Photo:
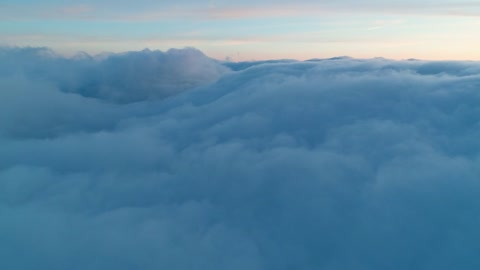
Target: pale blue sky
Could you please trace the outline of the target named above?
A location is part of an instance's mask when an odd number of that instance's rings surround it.
[[[139,0],[135,1],[116,0],[93,1],[51,0],[36,1],[16,0],[1,0],[0,5],[0,44],[24,46],[48,46],[63,54],[72,54],[78,51],[85,51],[93,54],[108,51],[115,52],[147,48],[164,50],[173,47],[195,47],[218,59],[229,57],[234,60],[285,58],[302,59],[343,55],[366,58],[370,57],[440,59],[463,59],[480,60],[480,1],[455,1],[449,0],[427,1],[355,1],[351,0],[301,1],[250,1],[190,1],[186,0],[166,1]]]

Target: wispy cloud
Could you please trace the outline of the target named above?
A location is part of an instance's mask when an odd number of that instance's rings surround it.
[[[390,27],[395,26],[401,25],[406,23],[406,20],[398,19],[394,19],[396,20],[378,20],[372,23],[374,25],[369,27],[366,29],[370,31],[381,29]]]
[[[234,20],[258,18],[284,18],[304,16],[334,16],[340,14],[387,14],[396,15],[400,14],[407,15],[440,15],[463,16],[480,16],[480,3],[474,2],[440,2],[436,3],[428,2],[404,2],[390,2],[386,3],[370,2],[361,3],[348,1],[342,2],[327,2],[323,3],[303,2],[292,4],[285,3],[267,4],[260,2],[254,5],[240,4],[226,6],[218,5],[211,1],[208,5],[190,5],[186,4],[144,7],[131,10],[114,6],[96,6],[95,4],[54,7],[44,7],[40,6],[33,8],[26,5],[5,5],[0,12],[0,21],[15,20],[49,19],[54,20],[97,20],[120,21],[158,21],[176,19],[199,20]]]
[[[359,5],[356,2],[346,6],[338,5],[306,4],[299,3],[294,5],[286,4],[281,4],[269,6],[246,6],[224,7],[196,8],[191,8],[187,7],[168,10],[152,10],[126,15],[117,16],[115,20],[140,21],[145,21],[166,20],[174,18],[181,18],[191,20],[234,20],[264,18],[285,18],[304,17],[327,16],[350,15],[366,15],[371,14],[421,16],[429,15],[434,16],[448,15],[453,16],[480,16],[480,12],[472,9],[480,8],[480,4],[442,4],[432,5],[423,4],[415,5],[411,4],[383,5]]]
[[[62,14],[62,15],[69,16],[77,17],[80,16],[80,17],[88,14],[94,13],[95,10],[93,6],[91,5],[79,5],[77,6],[69,6],[57,8],[59,9],[55,12],[58,12]]]

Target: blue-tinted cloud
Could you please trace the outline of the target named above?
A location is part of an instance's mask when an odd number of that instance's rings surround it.
[[[137,52],[92,59],[88,56],[65,60],[44,49],[3,49],[0,70],[0,241],[1,269],[389,269],[476,269],[480,264],[475,249],[480,237],[479,162],[480,113],[479,108],[480,64],[473,62],[388,61],[384,59],[358,60],[345,57],[304,62],[282,61],[272,63],[220,64],[191,49],[169,52]],[[165,86],[180,90],[167,97],[150,93],[149,89],[162,92]],[[98,85],[107,85],[109,90],[103,93]],[[184,81],[196,82],[185,87]]]
[[[111,54],[94,58],[84,53],[78,55],[72,59],[64,59],[48,49],[29,48],[31,49],[4,49],[0,56],[4,63],[0,70],[3,74],[11,76],[23,76],[29,79],[47,80],[64,92],[77,93],[86,97],[92,97],[113,102],[128,103],[150,99],[163,98],[185,90],[197,87],[211,82],[219,78],[227,69],[197,50],[193,49],[186,49],[182,50],[172,49],[166,52],[145,50],[138,52],[131,52],[120,54]]]

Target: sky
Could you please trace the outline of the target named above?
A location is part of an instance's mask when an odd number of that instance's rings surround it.
[[[385,57],[395,59],[414,58],[432,60],[480,60],[480,1],[461,1],[455,0],[421,1],[381,1],[375,0],[355,1],[351,0],[289,1],[248,0],[240,1],[194,1],[190,0],[166,1],[136,0],[134,4],[130,1],[120,1],[102,0],[98,1],[18,0],[2,0],[0,4],[0,44],[10,46],[47,46],[64,55],[72,55],[81,50],[91,54],[140,50],[145,48],[166,50],[170,48],[196,47],[215,59],[238,61],[276,59],[308,59],[348,55],[359,58]]]
[[[141,270],[279,270],[408,269],[463,270],[480,269],[480,139],[480,60],[479,20],[480,2],[471,1],[355,1],[351,0],[301,1],[198,1],[118,0],[94,1],[52,0],[36,1],[0,0],[0,269]]]

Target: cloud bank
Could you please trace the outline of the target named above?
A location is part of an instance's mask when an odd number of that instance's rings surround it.
[[[476,250],[480,237],[480,158],[480,64],[475,62],[392,61],[383,59],[358,60],[345,57],[304,61],[281,61],[233,64],[214,61],[194,49],[134,52],[93,57],[86,55],[65,59],[46,49],[30,48],[2,48],[0,55],[0,269],[399,269],[477,269],[480,265]]]
[[[5,76],[21,76],[31,80],[42,80],[52,84],[64,92],[79,94],[83,96],[118,103],[129,103],[146,100],[164,98],[182,91],[210,83],[220,77],[227,69],[195,49],[186,49],[182,50],[172,49],[166,52],[145,50],[136,52],[129,52],[121,54],[110,54],[100,55],[95,58],[85,53],[80,53],[71,59],[65,59],[46,48],[5,48],[0,50],[0,59],[3,63],[0,72]]]

